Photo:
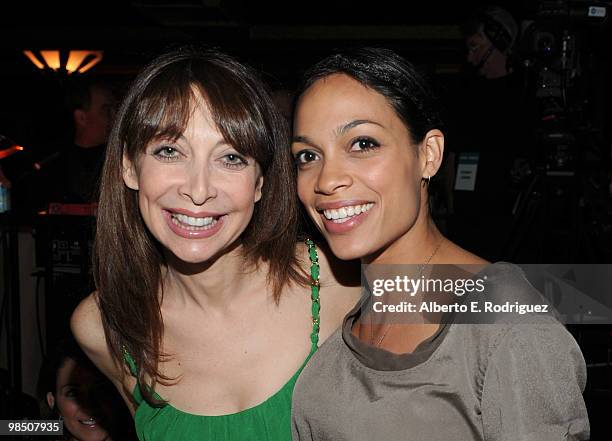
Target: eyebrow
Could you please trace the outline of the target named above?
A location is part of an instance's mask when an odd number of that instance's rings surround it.
[[[292,139],[292,143],[302,143],[310,145],[315,145],[313,141],[312,141],[306,136],[294,136]]]
[[[177,138],[165,135],[159,135],[155,136],[151,139],[150,143],[156,142],[160,142],[166,140],[173,140],[173,142],[183,141],[189,144],[187,139],[184,134],[180,134]],[[234,147],[222,137],[214,144],[213,148],[217,148],[221,146],[227,146]]]
[[[360,119],[338,126],[335,130],[336,137],[344,134],[355,127],[364,124],[373,124],[383,128],[385,127],[383,125],[375,121],[364,119]],[[292,142],[297,143],[302,143],[312,145],[317,145],[306,136],[295,136],[292,138]]]
[[[358,119],[360,120],[355,120],[345,124],[337,127],[335,131],[337,136],[344,134],[348,131],[360,125],[365,124],[373,124],[383,128],[385,127],[381,124],[377,122],[371,120],[363,119]]]

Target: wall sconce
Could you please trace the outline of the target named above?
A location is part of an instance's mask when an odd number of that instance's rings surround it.
[[[68,51],[52,50],[43,50],[37,51],[23,50],[24,55],[40,70],[53,70],[54,72],[63,73],[70,75],[74,73],[80,74],[86,72],[101,61],[103,57],[103,51],[89,50],[72,50]]]

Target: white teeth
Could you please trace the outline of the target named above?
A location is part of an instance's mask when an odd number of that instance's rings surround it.
[[[183,214],[176,213],[172,215],[180,222],[191,226],[195,226],[199,227],[209,225],[214,221],[213,217],[197,217],[199,218],[187,216]]]
[[[323,211],[324,216],[329,220],[337,220],[343,222],[347,220],[346,218],[358,215],[369,210],[374,204],[372,203],[361,204],[363,205],[350,206],[342,207],[338,209],[328,209]]]
[[[216,224],[218,220],[211,217],[199,217],[201,218],[192,217],[177,213],[172,213],[171,218],[173,223],[178,226],[185,229],[192,230],[205,230],[210,228]]]
[[[89,418],[91,419],[83,420],[79,420],[82,424],[90,426],[96,424],[97,421],[93,418]]]

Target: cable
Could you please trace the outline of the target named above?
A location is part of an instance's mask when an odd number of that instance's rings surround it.
[[[39,342],[39,346],[43,359],[45,358],[46,352],[42,333],[42,329],[40,311],[40,282],[43,277],[40,272],[32,274],[36,276],[35,301],[36,319],[38,336]]]

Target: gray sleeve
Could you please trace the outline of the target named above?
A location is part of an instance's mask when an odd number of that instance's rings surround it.
[[[298,419],[294,417],[292,423],[292,441],[310,441],[314,439],[313,435],[307,422]]]
[[[486,441],[539,441],[588,440],[590,428],[582,393],[586,384],[586,367],[581,351],[573,338],[561,324],[552,322],[544,324],[517,324],[510,329],[490,355],[483,383],[481,405],[484,435]]]

